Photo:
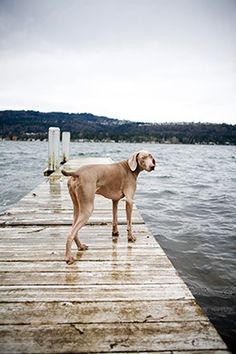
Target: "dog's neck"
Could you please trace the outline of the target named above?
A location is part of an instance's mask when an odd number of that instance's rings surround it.
[[[138,164],[137,167],[135,171],[132,173],[135,173],[138,178],[139,173],[143,171],[143,170]]]

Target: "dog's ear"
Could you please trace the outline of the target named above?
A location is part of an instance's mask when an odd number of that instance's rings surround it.
[[[139,153],[140,152],[137,152],[135,153],[131,156],[130,157],[128,160],[128,164],[130,169],[134,172],[136,169],[138,164],[137,161],[137,157]]]

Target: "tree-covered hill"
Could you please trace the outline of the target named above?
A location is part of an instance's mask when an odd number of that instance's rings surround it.
[[[17,111],[9,110],[5,111],[0,111],[0,138],[25,140],[33,138],[36,139],[46,139],[49,126],[57,126],[63,131],[71,131],[71,139],[86,139],[100,141],[108,140],[121,141],[140,142],[147,141],[191,144],[196,143],[205,143],[228,144],[236,145],[236,125],[199,123],[166,123],[158,124],[133,122],[97,116],[89,113],[83,113],[73,114],[57,112],[43,113],[36,111]]]

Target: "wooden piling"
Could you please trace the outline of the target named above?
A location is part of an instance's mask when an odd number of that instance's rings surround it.
[[[70,138],[70,132],[62,132],[62,159],[61,163],[63,163],[63,164],[69,160],[69,154]]]
[[[60,144],[60,129],[57,127],[50,127],[48,133],[48,167],[44,172],[44,176],[48,176],[52,173],[57,170],[60,164],[59,154]]]
[[[0,217],[0,353],[7,353],[146,353],[223,354],[229,352],[215,329],[200,309],[190,291],[181,279],[162,249],[146,226],[137,208],[134,208],[133,227],[138,241],[132,244],[127,242],[125,219],[125,203],[121,200],[118,214],[120,235],[117,239],[111,237],[111,201],[100,196],[96,196],[94,213],[88,223],[80,232],[81,241],[89,245],[88,251],[77,252],[74,244],[73,255],[77,255],[77,262],[69,266],[64,262],[65,242],[72,220],[72,206],[67,188],[67,179],[57,170],[48,179]],[[84,164],[97,162],[108,163],[108,159],[81,158],[63,165],[67,169],[74,169]]]

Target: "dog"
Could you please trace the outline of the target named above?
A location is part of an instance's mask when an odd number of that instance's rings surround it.
[[[110,164],[94,164],[83,166],[75,172],[68,172],[64,170],[61,171],[64,176],[69,176],[68,185],[69,192],[73,203],[73,210],[74,218],[71,230],[67,238],[66,247],[66,253],[65,260],[67,264],[71,264],[76,260],[72,257],[71,250],[72,242],[75,241],[79,250],[84,250],[88,249],[87,245],[81,243],[78,237],[78,232],[86,223],[93,212],[95,195],[98,194],[112,200],[113,204],[112,236],[119,236],[118,227],[117,210],[119,200],[125,197],[126,201],[127,233],[129,242],[135,242],[136,239],[132,232],[132,218],[133,198],[136,188],[137,177],[141,171],[146,171],[150,172],[154,170],[156,165],[156,161],[149,151],[142,150],[135,153],[127,160]]]

